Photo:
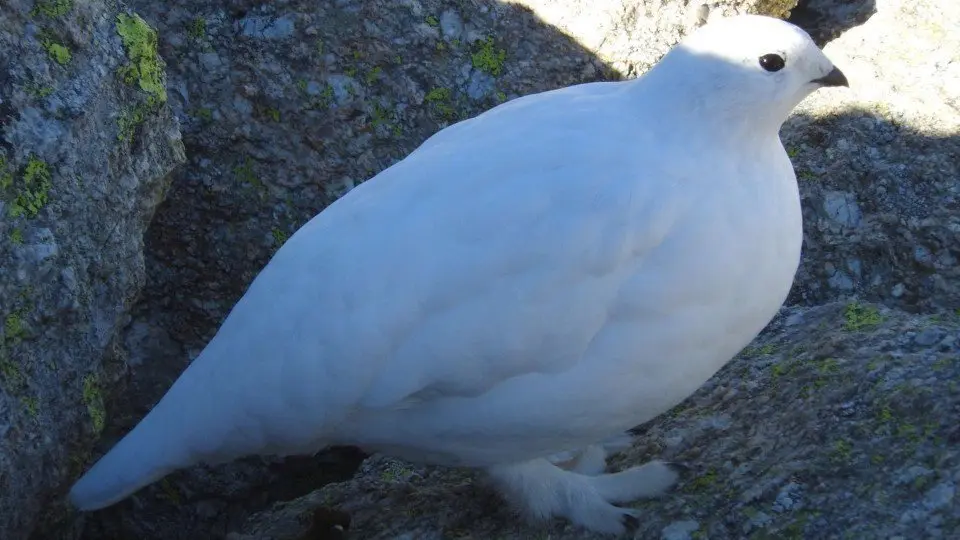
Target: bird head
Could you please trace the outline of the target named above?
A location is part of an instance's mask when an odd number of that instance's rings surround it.
[[[849,86],[846,77],[817,46],[806,32],[791,23],[771,17],[752,15],[741,15],[713,21],[694,31],[664,57],[655,69],[670,74],[667,78],[681,79],[671,74],[683,73],[684,82],[676,85],[687,87],[678,91],[677,98],[698,101],[699,107],[724,107],[730,116],[750,121],[768,122],[777,130],[796,105],[816,89],[833,86]]]

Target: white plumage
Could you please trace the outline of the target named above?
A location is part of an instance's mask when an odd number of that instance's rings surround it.
[[[597,532],[619,533],[636,524],[636,511],[611,505],[664,492],[677,478],[668,465],[657,461],[616,474],[603,474],[605,453],[600,443],[664,412],[697,389],[761,330],[785,299],[798,265],[802,234],[800,205],[794,171],[777,135],[779,127],[796,104],[817,87],[847,82],[802,30],[779,20],[743,15],[713,23],[693,33],[648,73],[633,81],[586,84],[519,98],[438,132],[405,159],[352,190],[297,231],[256,278],[205,349],[142,422],[75,484],[69,498],[83,511],[108,506],[174,470],[202,462],[217,463],[252,454],[310,454],[329,444],[351,444],[414,461],[485,468],[519,507],[535,517],[562,516]],[[569,471],[549,460],[564,452],[583,452]]]

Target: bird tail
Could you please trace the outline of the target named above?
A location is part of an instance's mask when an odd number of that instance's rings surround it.
[[[169,437],[177,431],[171,422],[177,422],[177,418],[171,418],[162,400],[147,416],[73,485],[69,493],[69,501],[81,511],[90,511],[109,506],[123,499],[147,485],[186,465],[183,446]]]

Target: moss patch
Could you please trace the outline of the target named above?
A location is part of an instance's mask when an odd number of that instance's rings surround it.
[[[883,320],[877,308],[870,306],[865,306],[853,301],[845,307],[844,314],[845,321],[844,328],[850,331],[857,331],[866,329],[880,324]]]
[[[487,39],[480,42],[478,47],[471,57],[473,67],[494,76],[499,76],[502,72],[503,67],[507,52],[503,49],[496,49],[493,37],[488,37]]]
[[[42,15],[51,18],[56,18],[67,14],[73,7],[73,0],[38,0],[35,4],[34,8],[31,12],[32,16]]]
[[[136,13],[130,15],[122,13],[117,16],[116,28],[117,33],[121,38],[130,63],[120,69],[120,75],[127,84],[137,84],[141,90],[148,94],[148,101],[152,105],[159,105],[165,103],[167,98],[164,83],[164,71],[157,50],[157,33]]]
[[[49,40],[45,40],[42,44],[51,59],[61,66],[68,64],[72,60],[72,55],[69,50],[65,45]]]
[[[98,377],[93,374],[88,374],[83,380],[82,398],[92,422],[95,431],[99,433],[103,430],[105,423],[106,415],[102,395],[100,390]]]
[[[445,119],[451,119],[455,117],[455,111],[451,103],[451,98],[452,94],[450,90],[446,88],[442,88],[438,87],[431,90],[425,96],[424,102],[431,104],[434,110]]]
[[[6,164],[4,159],[0,156],[0,192],[9,196],[5,197],[10,200],[9,215],[14,218],[22,217],[35,218],[48,201],[51,187],[51,173],[46,162],[31,154],[18,182],[14,179],[14,175],[6,169]]]

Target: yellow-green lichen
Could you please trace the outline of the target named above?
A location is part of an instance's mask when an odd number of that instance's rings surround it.
[[[281,114],[279,110],[275,108],[271,107],[265,110],[266,116],[274,122],[280,122],[281,118]]]
[[[715,469],[711,468],[705,473],[699,476],[692,481],[685,487],[684,491],[691,492],[699,491],[707,489],[714,485],[717,480],[717,473]]]
[[[210,122],[213,118],[213,113],[211,109],[204,107],[196,109],[194,116],[201,120],[205,122]]]
[[[164,84],[164,71],[157,50],[157,33],[148,23],[135,13],[131,15],[121,13],[117,15],[116,30],[123,43],[130,63],[120,69],[120,75],[127,84],[137,84],[141,90],[148,94],[148,101],[153,105],[158,105],[166,102],[167,96]]]
[[[271,233],[275,242],[277,246],[281,246],[286,242],[289,237],[287,233],[283,231],[278,228],[273,228]]]
[[[870,306],[865,306],[855,302],[851,302],[845,307],[844,314],[845,321],[844,328],[850,331],[857,331],[872,327],[881,323],[883,319],[877,308]]]
[[[7,315],[4,321],[4,333],[5,339],[9,341],[21,339],[25,334],[25,329],[20,311]]]
[[[13,174],[7,169],[7,165],[5,157],[0,153],[0,192],[4,191],[13,186]]]
[[[69,50],[65,45],[49,40],[45,40],[41,43],[51,59],[61,66],[68,64],[72,58],[72,55]]]
[[[19,366],[11,361],[7,355],[5,347],[0,343],[0,375],[10,386],[19,386],[25,382],[25,379]]]
[[[93,374],[88,374],[83,378],[82,398],[92,422],[94,430],[99,434],[103,429],[105,424],[106,416],[103,399],[99,385],[98,377]]]
[[[833,458],[839,461],[847,461],[850,457],[853,449],[852,445],[849,441],[842,439],[835,441],[832,453]]]
[[[382,71],[382,68],[378,66],[374,66],[371,70],[365,77],[365,80],[368,85],[372,84],[378,80]]]
[[[31,396],[21,397],[21,402],[28,415],[32,418],[36,418],[38,414],[39,407],[39,403],[36,397]]]
[[[68,13],[73,7],[73,0],[38,0],[35,4],[34,8],[31,12],[31,16],[42,15],[50,18],[54,18],[62,16]]]
[[[139,104],[139,105],[127,108],[121,112],[117,120],[118,129],[118,133],[117,137],[119,141],[131,140],[136,130],[146,119],[147,115],[149,115],[153,108],[147,104]]]
[[[26,166],[21,176],[20,182],[14,182],[12,173],[0,174],[0,191],[5,191],[13,187],[14,191],[9,211],[11,217],[36,217],[40,211],[46,204],[49,198],[49,191],[52,187],[50,170],[46,163],[34,155],[30,155]],[[0,158],[0,169],[4,168],[4,162]]]
[[[427,24],[432,27],[438,27],[440,23],[437,17],[436,17],[432,15],[428,15],[425,20],[426,24]]]
[[[256,174],[253,167],[253,160],[248,156],[244,158],[244,163],[235,167],[234,170],[235,176],[238,181],[258,187],[263,187],[262,183]]]
[[[478,47],[471,57],[473,67],[494,76],[499,76],[502,71],[504,62],[506,58],[506,51],[503,49],[496,49],[493,37],[488,37],[487,39],[480,42]]]
[[[54,92],[54,88],[50,86],[42,86],[35,84],[30,83],[26,88],[26,91],[33,97],[38,99],[42,99],[47,97]]]
[[[446,119],[452,119],[455,115],[455,111],[450,103],[451,97],[451,91],[446,88],[437,87],[430,90],[426,95],[424,99],[425,103],[430,103],[436,112]]]
[[[14,228],[11,232],[9,237],[11,244],[15,246],[19,246],[23,244],[24,240],[23,234],[22,230],[18,228]]]

